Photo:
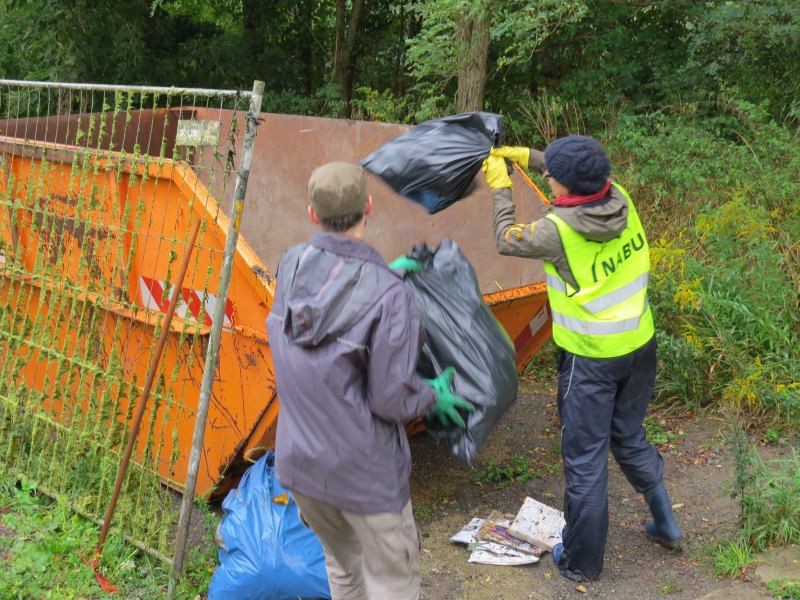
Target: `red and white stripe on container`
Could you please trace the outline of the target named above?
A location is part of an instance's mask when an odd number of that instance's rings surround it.
[[[188,288],[181,288],[181,296],[176,306],[175,316],[187,320],[194,321],[202,325],[211,326],[213,313],[217,304],[217,296]],[[147,308],[166,313],[171,299],[165,292],[165,282],[143,276],[139,276],[140,282],[141,302]],[[234,306],[229,298],[225,306],[223,326],[232,327],[234,320]]]
[[[540,311],[530,320],[528,324],[517,337],[514,341],[515,350],[519,352],[530,340],[534,338],[539,331],[546,323],[548,319],[548,312],[546,307],[542,307]]]

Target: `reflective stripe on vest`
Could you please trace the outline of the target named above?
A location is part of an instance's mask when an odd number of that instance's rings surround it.
[[[639,292],[647,288],[649,281],[649,271],[640,276],[635,280],[624,286],[592,301],[582,305],[584,309],[588,310],[591,314],[596,314],[627,300]],[[546,280],[548,285],[555,290],[567,294],[567,287],[565,282],[556,276],[547,273]]]
[[[646,313],[649,306],[647,298],[645,298],[645,305],[641,315],[631,318],[614,321],[586,321],[564,315],[552,309],[552,319],[554,323],[577,333],[588,335],[606,335],[622,333],[637,330],[641,322],[642,318]]]
[[[638,214],[628,194],[621,186],[614,184],[628,202],[628,218],[625,229],[618,237],[603,243],[586,240],[567,223],[552,212],[546,217],[556,224],[568,264],[578,288],[566,283],[552,263],[545,262],[545,267],[553,326],[553,339],[561,347],[575,354],[596,358],[610,358],[623,355],[637,349],[649,341],[654,332],[652,316],[647,299],[647,288],[649,281],[649,250]]]
[[[649,271],[640,276],[635,280],[618,289],[598,298],[583,305],[584,309],[588,310],[591,314],[597,314],[605,310],[623,302],[631,298],[638,293],[646,289],[649,281]],[[645,310],[647,306],[647,300],[645,297]]]

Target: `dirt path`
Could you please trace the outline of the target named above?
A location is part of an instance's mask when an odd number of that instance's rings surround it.
[[[722,437],[723,423],[711,420],[671,419],[664,424],[669,432],[683,433],[660,448],[666,462],[666,477],[679,520],[684,528],[688,550],[682,554],[671,553],[647,541],[642,530],[648,515],[644,500],[633,491],[612,459],[609,471],[610,526],[604,573],[600,582],[587,583],[583,594],[576,590],[576,584],[561,577],[547,554],[539,564],[527,567],[496,567],[468,563],[468,550],[447,540],[474,516],[485,516],[493,509],[515,514],[526,494],[558,508],[562,507],[563,480],[558,452],[559,431],[554,392],[523,385],[518,401],[481,452],[478,471],[490,460],[499,465],[514,456],[528,457],[534,470],[544,477],[502,487],[492,484],[478,485],[472,481],[476,473],[454,459],[426,435],[411,439],[414,464],[412,479],[412,498],[423,535],[423,599],[543,599],[585,597],[646,600],[652,598],[700,598],[718,589],[727,599],[758,597],[757,585],[715,579],[695,556],[704,546],[734,530],[738,509],[729,492],[733,462]]]

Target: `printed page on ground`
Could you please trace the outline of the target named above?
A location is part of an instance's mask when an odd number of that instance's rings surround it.
[[[565,524],[563,513],[530,497],[526,497],[524,502],[512,524],[509,528],[509,533],[531,543],[539,545],[550,551],[556,544],[561,542],[561,532]]]

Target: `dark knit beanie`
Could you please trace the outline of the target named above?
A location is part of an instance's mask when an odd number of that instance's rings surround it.
[[[544,162],[545,168],[554,179],[568,189],[571,194],[580,195],[591,195],[601,190],[606,183],[610,175],[610,164],[606,155],[599,142],[591,137],[580,135],[572,135],[556,139],[545,148],[544,155]]]

